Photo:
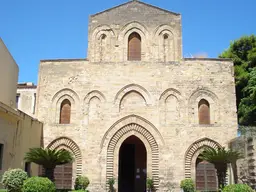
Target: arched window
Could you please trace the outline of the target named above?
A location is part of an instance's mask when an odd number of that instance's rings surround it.
[[[128,39],[128,60],[141,60],[141,38],[139,34],[135,32],[131,34]]]
[[[71,111],[71,104],[69,100],[67,99],[66,99],[62,101],[60,109],[60,119],[59,123],[62,124],[68,124],[70,123]]]
[[[199,124],[210,124],[210,106],[208,102],[209,101],[204,100],[206,99],[201,99],[198,105],[198,112],[199,120]]]
[[[163,37],[163,44],[164,54],[163,52],[164,56],[164,62],[166,62],[167,58],[168,51],[169,45],[169,35],[168,34],[164,34]]]
[[[104,58],[106,55],[106,50],[107,48],[106,45],[107,47],[106,42],[107,37],[106,34],[102,34],[100,37],[100,61],[104,60]]]

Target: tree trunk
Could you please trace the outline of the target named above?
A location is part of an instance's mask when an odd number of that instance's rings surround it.
[[[54,168],[44,168],[45,170],[45,177],[46,177],[52,181],[53,183],[54,181]]]
[[[235,162],[231,162],[231,164],[233,172],[234,180],[235,184],[239,183],[238,182],[238,176],[237,171],[237,167],[236,160]]]
[[[218,184],[219,189],[221,189],[225,186],[226,182],[225,184],[226,179],[227,165],[226,163],[216,163],[215,166],[216,170],[217,170]]]

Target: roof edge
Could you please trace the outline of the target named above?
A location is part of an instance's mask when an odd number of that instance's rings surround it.
[[[103,11],[101,11],[90,16],[92,17],[96,16],[105,12],[108,12],[112,10],[128,4],[134,3],[134,2],[142,4],[150,7],[155,8],[162,11],[172,14],[176,15],[177,16],[181,15],[180,13],[176,13],[162,8],[146,3],[136,0],[134,1],[135,0],[131,1],[121,4],[105,10]]]
[[[63,62],[68,61],[90,61],[86,58],[84,59],[44,59],[39,61],[42,62],[46,62],[59,61],[65,61]]]
[[[196,60],[205,61],[234,61],[232,59],[228,58],[183,58],[184,61]]]

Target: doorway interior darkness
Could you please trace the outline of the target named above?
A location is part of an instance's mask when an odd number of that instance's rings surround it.
[[[142,192],[146,191],[146,180],[147,176],[146,174],[147,156],[146,149],[143,143],[140,139],[135,136],[131,136],[125,140],[122,144],[120,148],[119,155],[119,168],[118,191],[121,192]]]

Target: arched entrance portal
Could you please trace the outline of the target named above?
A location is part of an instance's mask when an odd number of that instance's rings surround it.
[[[133,136],[128,137],[122,144],[120,148],[119,155],[119,163],[118,176],[119,174],[118,181],[118,186],[119,192],[139,192],[146,191],[146,180],[147,176],[146,174],[147,158],[147,154],[145,146],[141,140],[137,137],[133,135]]]

